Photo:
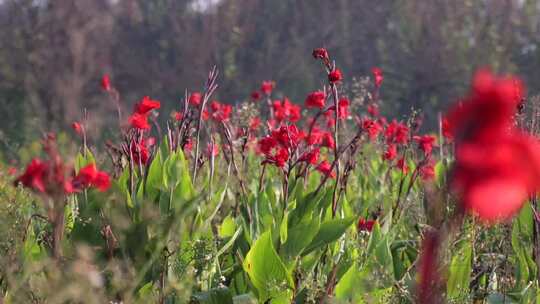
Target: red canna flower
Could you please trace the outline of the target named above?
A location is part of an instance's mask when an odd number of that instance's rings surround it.
[[[501,133],[506,133],[513,125],[514,121],[513,116],[520,101],[523,94],[524,88],[522,83],[519,79],[510,77],[500,78],[496,77],[488,70],[480,70],[474,75],[471,94],[452,109],[447,116],[448,122],[448,130],[454,138],[459,139],[473,140],[480,138],[495,138],[499,137]]]
[[[110,177],[106,172],[100,171],[99,171],[93,183],[93,186],[97,188],[99,191],[103,192],[107,191],[110,187],[111,184]]]
[[[394,144],[389,144],[387,147],[387,148],[383,155],[383,159],[391,161],[392,160],[396,158],[397,154],[397,146]]]
[[[426,157],[430,155],[432,151],[432,149],[436,141],[436,137],[431,135],[424,135],[422,136],[414,136],[413,139],[418,143],[419,147],[424,153]]]
[[[468,142],[461,142],[456,148],[456,161],[451,183],[451,188],[460,195],[462,204],[465,209],[476,215],[487,224],[509,219],[519,211],[529,194],[537,192],[540,187],[540,145],[537,140],[532,138],[517,131],[513,131],[512,134],[502,135],[495,140]]]
[[[183,114],[180,112],[175,111],[174,113],[173,111],[173,116],[176,121],[181,121],[183,117]]]
[[[211,115],[214,120],[219,122],[223,122],[228,120],[230,115],[232,112],[232,106],[230,105],[222,104],[217,101],[212,101],[211,105],[210,103],[210,108],[212,112],[212,115]]]
[[[334,84],[335,83],[340,82],[343,80],[343,76],[341,70],[340,70],[336,68],[328,74],[328,78],[330,83]]]
[[[369,114],[373,117],[375,117],[379,116],[379,109],[377,105],[375,104],[371,104],[367,106],[367,110]]]
[[[272,81],[263,81],[260,89],[262,93],[268,96],[271,94],[275,86],[275,83]]]
[[[150,129],[150,125],[148,121],[148,117],[145,115],[136,112],[130,116],[128,121],[132,128],[143,130],[148,130]]]
[[[46,192],[46,186],[45,181],[47,173],[49,169],[48,165],[38,158],[34,158],[27,167],[24,173],[15,181],[15,185],[20,183],[26,187],[42,193]]]
[[[331,149],[335,149],[335,142],[333,136],[334,135],[330,132],[324,132],[323,135],[322,146]]]
[[[422,180],[427,181],[433,180],[435,177],[435,173],[434,164],[433,162],[429,162],[421,167],[419,170]]]
[[[329,58],[328,51],[324,48],[317,48],[313,50],[312,54],[315,59],[329,60]]]
[[[149,96],[144,96],[142,100],[138,103],[135,106],[135,113],[139,114],[144,115],[151,111],[155,109],[159,109],[160,107],[160,102],[156,100],[152,100]]]
[[[139,164],[146,165],[150,157],[150,154],[146,140],[142,139],[140,142],[133,140],[130,145],[130,151],[133,162],[137,165]]]
[[[330,178],[334,178],[336,177],[336,173],[332,170],[332,166],[331,165],[328,161],[324,160],[316,167],[317,171],[321,172],[322,173]]]
[[[375,140],[379,134],[382,130],[382,127],[378,121],[369,119],[365,119],[362,123],[362,128],[368,132],[368,136],[371,141]]]
[[[193,92],[195,93],[191,93],[188,99],[188,103],[194,106],[199,106],[201,102],[202,98],[202,97],[201,93],[197,92]]]
[[[214,157],[216,157],[219,153],[219,145],[215,143],[209,143],[207,147],[206,153],[209,158]]]
[[[314,148],[313,150],[306,152],[300,157],[299,161],[306,162],[312,165],[315,165],[318,161],[320,153],[320,149],[318,148]]]
[[[395,120],[393,120],[387,127],[385,132],[385,136],[388,143],[395,142],[393,143],[402,144],[406,144],[408,141],[408,136],[409,130],[407,126],[402,123],[399,123]]]
[[[279,129],[272,131],[272,136],[277,142],[283,146],[288,148],[292,148],[296,147],[305,136],[304,132],[300,130],[294,124],[287,126],[281,126]]]
[[[257,117],[253,117],[250,121],[249,128],[251,131],[255,131],[259,129],[261,124],[261,122],[260,118],[256,116]]]
[[[320,91],[317,91],[310,93],[306,99],[305,102],[306,107],[311,108],[317,108],[322,109],[323,107],[324,109],[326,96],[324,92]]]
[[[319,129],[316,127],[314,127],[311,132],[311,134],[307,137],[306,138],[306,142],[309,146],[313,145],[322,144],[324,135],[324,132]]]
[[[363,231],[367,232],[371,232],[376,221],[374,220],[367,220],[363,218],[359,218],[357,225],[357,229],[359,232]]]
[[[96,164],[90,164],[80,169],[79,173],[75,177],[72,182],[65,185],[64,188],[67,193],[72,193],[82,189],[90,187],[94,187],[103,192],[109,189],[111,183],[109,175],[105,172],[97,170]]]
[[[380,87],[384,79],[383,74],[381,69],[377,67],[373,67],[372,69],[372,73],[375,81],[375,85],[378,89]]]
[[[14,176],[16,175],[18,171],[17,168],[13,167],[9,167],[7,171],[7,174],[10,176]]]
[[[449,122],[447,118],[443,118],[442,121],[442,127],[441,125],[442,130],[442,134],[447,140],[448,141],[452,141],[453,137],[452,132],[451,134]]]
[[[396,167],[401,170],[403,174],[408,174],[409,170],[409,168],[406,163],[406,161],[404,157],[403,157],[399,159],[396,164]]]
[[[71,126],[74,131],[79,135],[82,135],[83,133],[83,129],[82,125],[78,122],[73,122]]]
[[[261,99],[261,94],[257,91],[253,91],[255,92],[252,92],[250,96],[252,97],[250,98],[254,101],[257,101]]]
[[[259,150],[263,153],[266,154],[270,154],[270,152],[278,145],[278,141],[273,137],[271,136],[268,136],[261,138],[258,143]]]
[[[183,149],[184,153],[188,154],[191,153],[191,152],[193,148],[193,140],[191,139],[187,139],[187,140],[183,146]]]
[[[105,91],[109,92],[110,91],[112,87],[111,88],[110,76],[108,74],[104,74],[101,80],[101,88]]]
[[[339,100],[338,105],[338,117],[341,119],[346,119],[349,115],[349,106],[350,102],[348,98],[343,97]]]

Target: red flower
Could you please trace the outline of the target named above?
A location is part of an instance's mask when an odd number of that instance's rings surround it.
[[[300,107],[292,103],[291,103],[289,99],[285,97],[282,102],[278,100],[275,100],[272,105],[274,111],[275,119],[279,122],[284,120],[288,120],[291,122],[297,122],[300,118],[300,111],[301,111]]]
[[[261,138],[258,143],[259,150],[263,153],[266,154],[270,154],[270,152],[278,145],[278,141],[273,137],[271,136],[268,136]]]
[[[133,129],[134,128],[144,130],[148,130],[150,129],[150,125],[148,121],[148,117],[145,115],[136,112],[129,117],[129,123]]]
[[[424,181],[428,181],[434,179],[435,175],[434,163],[432,162],[430,162],[424,165],[419,169],[421,177]]]
[[[216,157],[219,153],[219,145],[215,143],[209,143],[207,147],[206,153],[209,158],[214,157]]]
[[[272,81],[263,81],[260,89],[263,94],[267,95],[267,96],[271,94],[275,86],[275,83]]]
[[[107,191],[110,187],[111,183],[109,175],[105,172],[101,171],[99,171],[93,183],[93,186],[97,188],[99,191],[103,192]]]
[[[373,117],[375,117],[379,116],[379,109],[377,105],[375,104],[371,104],[367,106],[367,110],[369,114]]]
[[[24,186],[43,193],[46,191],[45,179],[49,168],[47,164],[37,158],[34,158],[27,167],[25,171],[15,182],[15,184],[22,183]]]
[[[333,83],[339,82],[343,80],[343,76],[341,70],[340,70],[336,68],[328,74],[328,78],[330,82],[330,83],[335,84]]]
[[[101,80],[101,87],[104,91],[108,91],[107,92],[111,90],[111,86],[110,77],[108,74],[104,74]]]
[[[316,127],[314,127],[311,132],[311,133],[307,138],[306,136],[306,141],[309,146],[313,145],[320,144],[323,142],[324,132],[323,132],[319,129]]]
[[[403,174],[407,174],[409,171],[409,169],[406,163],[406,161],[404,157],[403,157],[399,159],[396,164],[396,167],[401,170]]]
[[[18,171],[17,168],[13,167],[9,167],[11,168],[8,168],[7,173],[10,176],[14,176],[16,175]]]
[[[389,144],[386,150],[383,155],[383,159],[391,161],[389,160],[391,160],[395,159],[397,155],[397,146],[394,144]]]
[[[306,135],[301,131],[293,124],[288,126],[281,126],[279,129],[272,131],[272,137],[280,144],[285,147],[292,148],[297,147],[299,143]]]
[[[90,187],[96,187],[99,191],[103,192],[107,190],[110,186],[110,179],[109,175],[105,172],[97,170],[96,165],[94,164],[89,164],[81,169],[77,175],[72,182],[64,187],[66,192],[70,193],[75,192],[78,190]]]
[[[447,140],[448,141],[452,141],[453,137],[452,132],[451,134],[449,122],[447,118],[443,118],[442,121],[442,127],[441,125],[442,130],[442,134]]]
[[[332,166],[331,165],[328,161],[324,160],[316,167],[317,171],[321,172],[322,173],[330,178],[334,178],[336,177],[336,173],[332,170]]]
[[[377,67],[373,67],[372,69],[373,77],[374,75],[375,85],[377,88],[381,86],[382,83],[384,78],[381,69]]]
[[[212,117],[215,121],[222,122],[226,121],[230,118],[229,117],[232,112],[232,106],[230,105],[222,104],[217,101],[213,101],[210,106],[210,107],[212,111]]]
[[[317,91],[310,93],[306,99],[305,102],[306,107],[311,108],[317,108],[322,109],[323,107],[324,109],[326,96],[324,92],[320,91]]]
[[[131,142],[130,147],[130,151],[133,162],[137,165],[139,164],[146,165],[150,157],[150,153],[148,149],[147,141],[143,139],[139,142],[135,141],[135,140]]]
[[[254,101],[256,101],[260,100],[261,96],[261,94],[257,91],[255,91],[251,93],[251,99]]]
[[[456,162],[451,183],[452,188],[460,195],[464,208],[477,215],[484,221],[490,223],[508,219],[517,213],[529,195],[538,191],[540,187],[540,145],[536,139],[513,130],[512,134],[502,135],[497,139],[492,141],[462,142],[456,148]]]
[[[433,145],[435,144],[436,138],[435,136],[429,135],[425,135],[421,136],[414,136],[413,139],[418,143],[419,147],[424,153],[426,157],[430,155],[432,151]]]
[[[193,147],[193,140],[191,139],[187,139],[187,141],[185,143],[183,147],[183,151],[187,154],[188,154],[192,151]]]
[[[300,157],[299,161],[306,162],[310,164],[315,165],[318,161],[320,153],[320,149],[318,148],[314,148],[313,150],[306,152]]]
[[[409,130],[407,126],[406,127],[403,123],[399,123],[395,120],[393,120],[387,127],[385,134],[387,142],[393,142],[399,144],[406,144],[408,141],[408,134]]]
[[[74,131],[79,135],[83,134],[83,129],[82,125],[78,122],[73,122],[71,126]]]
[[[330,149],[335,149],[335,142],[333,136],[334,135],[330,132],[325,132],[323,135],[323,137],[322,146],[326,147]]]
[[[183,117],[183,114],[180,112],[175,112],[177,111],[173,112],[173,116],[176,121],[181,121]]]
[[[341,119],[346,119],[349,115],[349,106],[350,102],[348,98],[343,97],[343,98],[340,99],[338,103],[338,117]]]
[[[363,218],[359,218],[357,225],[357,229],[358,231],[362,231],[371,232],[376,221],[374,220],[367,220]]]
[[[377,138],[378,134],[382,131],[382,126],[377,121],[369,119],[365,119],[362,123],[362,125],[363,129],[367,131],[369,139],[373,141]]]
[[[255,131],[260,128],[261,122],[261,121],[259,117],[253,117],[250,121],[249,128],[251,131]]]
[[[479,70],[474,77],[472,87],[472,91],[466,99],[453,108],[447,116],[448,120],[448,130],[454,138],[459,139],[495,138],[500,136],[501,133],[506,133],[513,125],[514,120],[513,116],[520,101],[524,90],[523,84],[519,79],[510,77],[504,78],[498,78],[492,74],[489,70]]]
[[[329,60],[329,58],[328,51],[324,48],[317,48],[313,50],[312,54],[315,59]]]
[[[73,181],[73,185],[77,188],[81,188],[79,189],[90,187],[95,179],[97,178],[98,172],[97,168],[95,164],[90,164],[80,169],[77,175]]]
[[[197,92],[193,92],[195,93],[191,93],[188,99],[188,103],[194,106],[199,106],[201,102],[202,98],[202,97],[201,93]]]
[[[146,114],[152,110],[161,108],[160,107],[160,102],[156,100],[152,100],[149,96],[145,96],[140,102],[135,105],[135,112],[142,115]]]

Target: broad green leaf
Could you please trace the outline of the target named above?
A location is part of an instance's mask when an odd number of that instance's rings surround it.
[[[230,237],[234,235],[236,229],[236,225],[233,218],[229,215],[223,221],[219,229],[219,235],[221,238]]]
[[[248,275],[253,285],[257,289],[260,302],[262,303],[270,299],[281,297],[283,293],[288,293],[288,290],[294,286],[292,278],[273,246],[271,232],[269,231],[262,234],[259,239],[255,242],[245,258],[243,265],[244,270]]]
[[[220,288],[216,289],[212,289],[204,292],[198,293],[192,296],[192,301],[189,303],[198,304],[233,304],[233,298],[231,292],[226,288]]]
[[[295,258],[311,243],[318,232],[320,223],[317,217],[312,218],[314,219],[306,219],[294,227],[289,229],[288,233],[288,237],[287,241],[282,248],[282,252],[284,256],[288,259]]]
[[[470,240],[464,240],[461,246],[452,258],[449,269],[449,275],[447,283],[447,295],[448,299],[460,298],[461,297],[468,294],[468,291],[471,278],[472,264],[472,246]]]
[[[315,236],[312,241],[303,252],[302,254],[305,255],[316,249],[320,248],[333,242],[339,239],[346,231],[356,219],[351,217],[352,218],[339,219],[335,219],[327,221],[321,224],[320,228],[318,232]]]

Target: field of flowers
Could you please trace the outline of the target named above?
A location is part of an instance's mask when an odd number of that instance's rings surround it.
[[[129,113],[124,113],[124,101],[108,74],[101,81],[104,99],[118,107],[118,135],[98,146],[87,136],[90,126],[86,118],[74,122],[71,131],[75,144],[59,134],[45,134],[38,150],[24,167],[5,167],[0,178],[0,303],[345,303],[540,303],[540,223],[536,195],[540,186],[540,144],[537,139],[539,99],[526,97],[522,83],[517,77],[496,75],[486,69],[475,72],[469,93],[438,119],[439,127],[431,133],[421,133],[423,114],[415,111],[402,121],[381,116],[379,91],[384,88],[384,72],[374,67],[370,76],[354,81],[346,79],[324,48],[313,50],[314,61],[320,64],[324,82],[300,103],[272,96],[277,83],[266,81],[242,103],[233,106],[213,99],[219,83],[219,73],[214,67],[200,92],[186,92],[174,113],[160,113],[161,103],[149,97],[142,98]]]

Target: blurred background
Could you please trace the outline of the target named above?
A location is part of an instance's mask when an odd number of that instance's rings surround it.
[[[66,129],[71,122],[82,119],[84,109],[88,110],[92,131],[101,136],[117,126],[114,105],[101,89],[98,82],[104,73],[110,73],[114,85],[120,92],[126,109],[145,95],[160,100],[165,108],[163,114],[178,107],[185,90],[201,90],[209,70],[215,64],[220,71],[218,100],[233,104],[248,98],[251,92],[259,87],[262,80],[275,80],[277,97],[286,95],[301,104],[308,92],[320,87],[325,77],[320,64],[311,57],[312,48],[325,46],[344,73],[350,87],[352,79],[369,75],[373,66],[382,67],[385,77],[382,88],[383,112],[398,117],[409,113],[412,108],[424,110],[427,127],[435,125],[437,111],[443,110],[466,90],[472,73],[477,67],[489,65],[498,73],[518,73],[525,81],[531,95],[540,91],[540,1],[530,0],[290,0],[0,0],[0,149],[3,155],[15,154],[19,145],[38,136],[45,131]]]

